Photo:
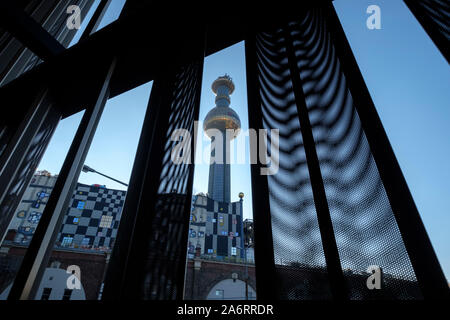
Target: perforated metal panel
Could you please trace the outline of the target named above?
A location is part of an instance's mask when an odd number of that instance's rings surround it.
[[[142,296],[143,299],[175,299],[181,283],[180,275],[184,274],[186,250],[186,239],[182,236],[185,234],[184,230],[189,222],[190,194],[188,187],[189,178],[194,166],[187,163],[175,164],[170,157],[175,146],[180,141],[172,141],[171,136],[176,129],[184,129],[189,131],[193,138],[194,122],[198,116],[198,108],[201,79],[202,64],[198,62],[184,66],[174,77],[168,104],[169,109],[169,122],[165,133],[162,166],[157,198],[154,210],[154,216],[148,231],[149,239],[147,254]],[[182,152],[191,152],[188,148]]]
[[[413,299],[422,297],[411,263],[354,103],[328,28],[326,7],[307,10],[297,19],[269,31],[256,33],[256,68],[264,129],[278,128],[280,132],[279,173],[268,177],[275,268],[278,278],[277,288],[281,299],[325,299],[330,297],[329,278],[326,265],[316,210],[318,205],[326,205],[329,211],[339,261],[345,281],[346,291],[349,299]],[[304,133],[300,129],[298,97],[304,100],[312,132],[317,160],[312,157],[308,161],[318,161],[323,182],[318,183],[325,189],[326,199],[314,199],[304,144]],[[368,290],[366,283],[369,274],[367,270],[372,264],[382,268],[384,276],[381,290]],[[298,69],[300,87],[294,91],[292,68]],[[288,50],[294,51],[290,57]]]
[[[359,299],[371,297],[372,292],[368,292],[364,278],[357,275],[367,275],[367,268],[371,265],[381,266],[385,275],[387,296],[398,298],[411,298],[420,297],[415,276],[375,163],[363,130],[337,56],[333,47],[323,9],[315,9],[307,13],[303,21],[291,23],[292,34],[299,70],[310,118],[334,229],[342,267],[350,289],[350,298]]]
[[[297,111],[294,100],[292,86],[284,42],[281,29],[270,33],[259,33],[256,39],[258,76],[263,116],[263,126],[269,133],[271,129],[279,129],[279,172],[268,177],[275,266],[280,284],[279,293],[282,299],[324,299],[330,297],[326,271],[326,267],[309,175]],[[272,144],[270,133],[267,141],[270,149]]]

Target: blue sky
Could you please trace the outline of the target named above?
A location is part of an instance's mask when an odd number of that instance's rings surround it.
[[[449,168],[450,142],[450,92],[449,88],[450,70],[448,64],[410,12],[401,0],[335,0],[334,4],[353,51],[413,196],[431,240],[446,275],[450,279],[450,238],[448,234],[450,227],[449,200],[450,196],[450,172]],[[128,182],[151,86],[149,83],[109,100],[85,163],[99,171],[123,181]],[[231,107],[239,114],[243,130],[248,127],[244,47],[243,41],[205,59],[200,111],[200,120],[204,119],[208,111],[214,107],[214,95],[209,87],[217,77],[226,73],[232,77],[237,89],[231,96]],[[39,167],[54,173],[58,172],[81,117],[80,113],[61,121]],[[233,165],[231,171],[231,201],[237,201],[239,192],[244,192],[244,217],[250,217],[252,213],[251,198],[250,169],[248,165]],[[207,192],[208,166],[202,163],[195,168],[194,192]],[[366,26],[367,17],[366,8],[374,4],[381,8],[381,30],[369,30]],[[122,186],[92,173],[80,175],[80,182],[105,184],[110,188],[122,189]],[[114,0],[100,27],[116,19],[124,0]],[[199,135],[199,139],[204,139],[203,146],[207,148],[209,140]]]

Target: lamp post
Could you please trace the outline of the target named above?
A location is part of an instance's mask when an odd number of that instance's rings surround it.
[[[248,272],[247,255],[247,250],[245,248],[245,243],[243,248],[238,246],[236,247],[239,249],[244,250],[244,254],[245,270],[245,300],[248,300]]]
[[[240,200],[240,205],[241,225],[241,231],[240,229],[241,236],[242,242],[241,240],[242,247],[236,247],[242,250],[244,250],[245,272],[245,287],[246,285],[245,294],[246,300],[248,300],[248,275],[247,254],[247,250],[244,248],[246,247],[245,242],[244,228],[243,213],[243,203],[244,193],[240,192],[238,196],[239,196]]]
[[[114,181],[128,187],[128,184],[125,183],[113,178],[106,175],[97,171],[86,165],[83,165],[82,170],[82,171],[86,173],[91,172],[96,173]]]

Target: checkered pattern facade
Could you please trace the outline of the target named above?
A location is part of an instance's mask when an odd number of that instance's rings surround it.
[[[102,187],[77,184],[76,190],[73,197],[58,237],[59,245],[61,246],[74,247],[105,250],[112,249],[116,237],[122,209],[127,191],[109,189]]]
[[[189,244],[188,252],[191,256],[195,254],[196,248],[200,248],[201,255],[208,255],[216,257],[238,257],[243,258],[243,242],[242,201],[228,203],[213,200],[203,195],[198,195],[193,197],[193,203],[191,213]]]

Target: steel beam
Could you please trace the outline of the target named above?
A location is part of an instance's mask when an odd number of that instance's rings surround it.
[[[78,129],[51,194],[19,270],[17,274],[9,295],[7,300],[30,300],[34,299],[40,284],[43,275],[48,263],[59,230],[66,212],[90,145],[108,97],[109,85],[116,63],[116,58],[108,66],[104,79],[99,79],[99,85],[98,96],[95,102],[87,108]]]

